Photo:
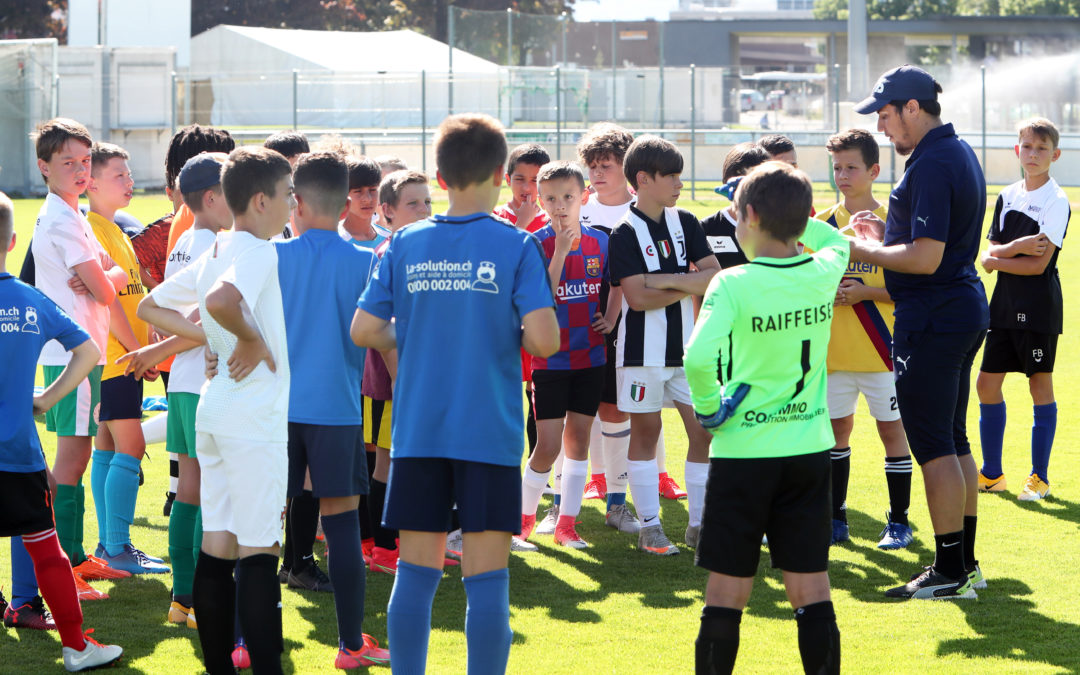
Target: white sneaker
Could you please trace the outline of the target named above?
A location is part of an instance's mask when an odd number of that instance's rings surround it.
[[[460,559],[462,554],[463,538],[462,530],[459,528],[448,534],[446,546],[446,553],[448,556]]]
[[[534,530],[535,534],[550,535],[554,534],[560,512],[559,505],[555,504],[547,510],[544,519],[537,524]]]
[[[640,529],[638,537],[638,548],[646,553],[662,556],[668,556],[677,555],[679,552],[678,548],[666,537],[661,524],[657,523]]]
[[[81,652],[68,647],[62,648],[64,667],[69,672],[78,672],[92,669],[108,665],[120,659],[123,653],[122,648],[116,645],[101,645],[87,635],[85,639],[86,645]]]
[[[638,534],[640,530],[640,525],[637,518],[626,504],[618,504],[611,507],[607,512],[605,520],[606,525],[624,533],[631,534]]]
[[[517,536],[513,536],[511,540],[511,552],[536,552],[539,550],[537,546]]]
[[[700,542],[701,526],[691,526],[689,524],[685,531],[684,539],[687,546],[692,549],[696,549]]]

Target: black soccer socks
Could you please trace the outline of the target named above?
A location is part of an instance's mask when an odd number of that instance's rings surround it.
[[[261,675],[265,673],[273,675],[282,673],[281,658],[283,647],[281,605],[281,590],[277,575],[277,557],[269,554],[258,554],[239,559],[236,566],[236,599],[242,634],[251,656],[253,672]],[[198,624],[201,630],[202,624],[201,617]]]
[[[313,548],[318,526],[319,514],[319,503],[310,490],[304,490],[301,494],[291,499],[287,515],[286,532],[286,553],[291,553],[291,557],[284,557],[284,564],[287,568],[297,573],[301,571],[313,562]]]
[[[218,558],[200,551],[193,582],[193,602],[198,622],[198,632],[203,654],[204,664],[209,675],[231,674],[235,672],[231,658],[234,636],[234,620],[236,609],[236,585],[233,576],[236,560]]]
[[[832,490],[832,519],[846,522],[846,498],[848,490],[850,467],[850,459],[851,451],[850,447],[832,449],[830,452],[831,460]]]
[[[705,606],[702,613],[699,634],[695,644],[695,656],[696,666],[695,671],[697,675],[726,675],[733,671],[739,645],[739,634],[742,610],[717,606]]]
[[[808,675],[838,675],[840,671],[840,637],[832,602],[826,601],[803,606],[794,611],[798,626],[798,643],[804,671]]]

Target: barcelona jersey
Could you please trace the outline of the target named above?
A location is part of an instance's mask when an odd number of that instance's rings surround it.
[[[556,289],[556,313],[560,328],[561,340],[559,352],[548,358],[533,357],[533,370],[572,370],[602,366],[606,363],[605,335],[595,331],[591,325],[597,312],[603,314],[606,308],[600,305],[601,294],[609,279],[608,264],[608,236],[599,230],[583,225],[577,246],[567,254],[559,283]],[[549,224],[535,233],[549,262],[555,255],[556,232]]]

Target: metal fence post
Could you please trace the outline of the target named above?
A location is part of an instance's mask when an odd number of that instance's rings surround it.
[[[983,171],[985,180],[987,173],[987,117],[986,94],[986,65],[980,66],[981,76],[981,126],[982,150],[981,154]]]
[[[171,135],[175,136],[177,129],[178,114],[177,110],[178,104],[178,81],[176,72],[172,70],[171,77],[172,113],[170,123],[171,121]],[[186,95],[190,95],[189,91]]]
[[[293,69],[292,74],[292,100],[293,104],[292,127],[295,131],[298,127],[298,69]]]
[[[834,64],[833,68],[834,86],[834,116],[835,130],[838,134],[840,127],[840,93],[839,64]]]
[[[561,63],[568,63],[567,50],[567,40],[568,22],[569,18],[567,12],[563,11],[561,15],[562,29],[562,42]]]
[[[513,35],[512,31],[513,19],[513,9],[508,7],[506,10],[507,16],[507,60],[506,65],[509,67],[513,65]]]
[[[664,100],[665,88],[664,69],[665,65],[664,48],[664,39],[666,22],[659,22],[658,26],[659,34],[659,99],[658,103],[659,111],[659,128],[663,129],[665,125],[665,105]]]
[[[448,45],[449,49],[448,64],[448,88],[447,111],[448,115],[453,115],[453,60],[454,38],[454,6],[448,4],[447,8],[448,18]]]
[[[696,201],[696,68],[695,64],[690,64],[690,99],[691,149],[691,160],[690,164],[691,182],[691,197],[692,201]]]
[[[611,26],[611,57],[612,61],[611,88],[609,98],[611,102],[611,118],[614,122],[617,118],[616,111],[616,98],[617,76],[616,68],[617,66],[617,32],[616,21],[612,19]]]
[[[422,155],[421,159],[422,169],[426,174],[427,169],[426,164],[426,75],[426,70],[421,70],[421,151]]]
[[[561,69],[560,65],[556,64],[555,69],[555,92],[556,114],[556,159],[561,159],[562,135],[562,97],[561,74]]]

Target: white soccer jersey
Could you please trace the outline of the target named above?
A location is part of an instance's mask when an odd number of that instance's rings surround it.
[[[112,266],[110,260],[97,240],[86,218],[57,195],[49,192],[39,212],[31,246],[35,264],[35,286],[40,290],[89,333],[101,352],[99,364],[104,365],[109,332],[110,308],[97,302],[88,294],[76,294],[67,283],[75,275],[74,266],[96,259],[104,267]],[[52,366],[64,366],[70,361],[70,353],[55,341],[50,341],[42,349],[38,364]]]
[[[612,206],[601,204],[594,192],[589,198],[587,203],[582,206],[579,219],[581,224],[602,229],[605,233],[609,234],[628,211],[633,199],[623,204]]]
[[[170,373],[168,387],[168,393],[186,393],[199,394],[206,382],[204,360],[202,346],[176,355]],[[210,230],[190,228],[181,235],[168,259],[165,270],[165,279],[169,279],[197,260],[211,248],[216,240],[216,234]],[[198,309],[198,301],[184,308],[175,308],[184,316],[190,318],[193,312]]]
[[[196,415],[196,431],[220,436],[269,441],[286,441],[290,376],[282,301],[278,278],[276,249],[271,243],[242,232],[219,232],[212,249],[150,292],[158,305],[180,311],[194,303],[198,303],[209,348],[220,357],[218,374],[203,387]],[[252,373],[238,383],[229,376],[226,364],[237,342],[236,337],[227,331],[205,311],[205,296],[219,279],[233,285],[242,295],[246,314],[258,330],[270,351],[277,370],[272,373],[264,362],[259,364]]]

